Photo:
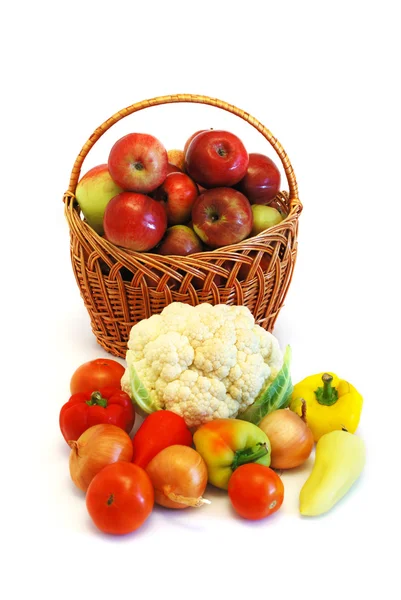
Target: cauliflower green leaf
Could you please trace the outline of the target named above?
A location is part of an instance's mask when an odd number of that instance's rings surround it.
[[[254,403],[248,407],[245,411],[238,415],[237,419],[248,421],[258,425],[265,416],[275,410],[287,407],[293,388],[290,371],[291,355],[291,349],[288,344],[285,351],[283,365],[281,369],[274,380],[268,383],[265,387],[259,394]]]
[[[135,400],[135,402],[146,414],[150,414],[158,409],[157,405],[155,403],[152,399],[148,391],[140,379],[134,365],[130,362],[129,367],[129,377],[131,393],[131,397]]]

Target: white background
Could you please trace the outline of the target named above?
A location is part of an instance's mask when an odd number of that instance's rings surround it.
[[[400,471],[399,296],[400,156],[399,34],[395,2],[199,2],[37,2],[19,2],[2,9],[2,115],[1,274],[2,296],[2,423],[1,534],[3,553],[0,593],[3,598],[51,596],[61,598],[308,598],[365,598],[368,593],[391,600],[399,597]],[[171,93],[197,93],[217,97],[243,108],[261,121],[281,140],[294,165],[304,209],[300,222],[298,258],[294,278],[274,333],[293,348],[293,381],[323,370],[333,370],[357,386],[366,398],[359,432],[368,447],[365,473],[349,495],[326,516],[311,520],[298,515],[298,494],[312,464],[283,477],[286,495],[282,510],[265,521],[252,524],[233,517],[226,495],[210,490],[211,507],[172,513],[157,509],[138,533],[122,538],[106,537],[96,531],[87,515],[83,495],[74,489],[68,475],[68,450],[58,430],[58,411],[69,396],[69,379],[78,364],[106,354],[96,343],[70,266],[68,229],[63,213],[62,197],[75,156],[94,129],[119,109],[146,98]],[[190,133],[203,127],[226,127],[242,136],[250,151],[258,149],[273,156],[265,141],[241,121],[221,111],[193,106],[156,108],[138,113],[105,135],[88,158],[85,168],[106,160],[109,145],[121,134],[140,129],[158,136],[167,147],[181,147]]]

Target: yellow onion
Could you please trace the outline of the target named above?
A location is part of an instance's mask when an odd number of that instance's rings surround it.
[[[290,469],[299,466],[307,460],[311,453],[314,444],[314,440],[312,432],[305,421],[305,404],[303,404],[303,410],[302,417],[288,409],[279,409],[265,416],[262,420],[259,426],[267,435],[271,444],[271,467],[278,469]]]
[[[69,463],[70,473],[72,480],[77,487],[86,492],[86,491],[94,476],[107,465],[120,461],[131,462],[133,455],[133,447],[132,442],[128,434],[122,428],[109,424],[99,424],[93,426],[88,429],[79,437],[77,441],[72,440],[68,442],[71,448]]]
[[[155,502],[164,507],[180,509],[190,506],[198,507],[211,502],[201,497],[207,485],[208,475],[206,464],[200,454],[189,446],[173,445],[162,450],[150,461],[145,469],[151,480],[155,491]]]

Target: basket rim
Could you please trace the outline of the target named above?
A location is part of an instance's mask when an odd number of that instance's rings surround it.
[[[302,204],[298,198],[294,198],[290,203],[290,207],[288,213],[282,221],[254,236],[246,238],[238,243],[220,247],[215,249],[210,249],[185,256],[177,255],[162,255],[152,252],[141,252],[118,246],[97,233],[85,220],[81,219],[79,215],[82,212],[74,194],[67,189],[63,198],[65,205],[65,213],[70,213],[75,216],[76,220],[83,232],[88,228],[92,237],[102,246],[106,247],[109,254],[113,255],[117,252],[138,260],[142,257],[147,260],[149,258],[154,259],[160,263],[164,263],[166,259],[176,258],[180,260],[185,259],[185,262],[190,264],[192,258],[196,260],[203,259],[206,263],[209,255],[213,255],[213,257],[220,253],[225,253],[233,255],[238,254],[239,249],[237,248],[246,246],[250,241],[260,239],[263,246],[265,237],[271,236],[278,232],[291,221],[295,218],[297,221],[303,209]],[[279,193],[288,197],[288,192],[283,191]],[[89,239],[85,240],[89,243]],[[251,248],[248,252],[252,252]]]

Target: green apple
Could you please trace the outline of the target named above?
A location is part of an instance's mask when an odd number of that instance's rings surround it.
[[[103,219],[105,210],[107,205],[112,198],[123,191],[112,179],[109,173],[107,164],[103,164],[90,169],[80,180],[76,189],[76,199],[88,224],[100,235],[104,234],[103,225]]]
[[[263,231],[281,222],[283,218],[278,210],[272,207],[264,205],[258,204],[254,204],[251,206],[253,215],[253,227],[251,233],[252,237],[253,236],[257,235]]]

